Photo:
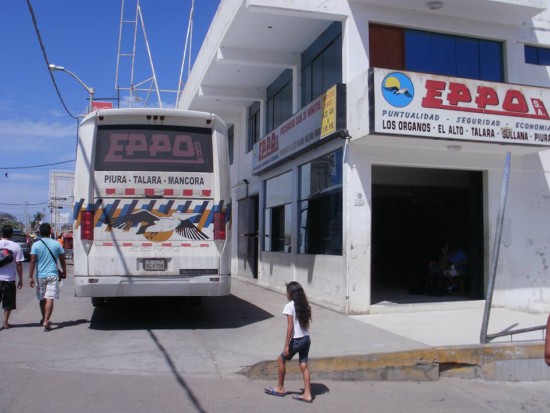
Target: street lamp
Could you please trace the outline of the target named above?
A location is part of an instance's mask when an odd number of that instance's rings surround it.
[[[67,73],[70,75],[80,83],[86,90],[89,94],[89,100],[88,113],[92,113],[93,103],[94,89],[90,87],[89,87],[77,76],[72,72],[68,70],[61,66],[58,66],[53,64],[49,64],[49,68],[51,72],[58,71],[62,71]]]

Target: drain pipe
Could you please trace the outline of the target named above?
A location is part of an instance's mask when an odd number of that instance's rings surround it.
[[[349,179],[350,169],[346,159],[348,145],[351,138],[347,130],[345,130],[345,139],[342,158],[342,165],[348,165],[346,169],[345,180],[345,190],[347,203],[346,214],[346,223],[345,227],[346,235],[345,239],[346,263],[346,287],[345,310],[345,314],[349,316],[350,285],[350,280],[349,259],[352,257],[348,250],[349,240],[349,220],[350,210],[349,205],[350,205],[348,193],[349,193]],[[344,190],[342,195],[344,195]]]
[[[511,153],[507,151],[502,182],[500,205],[497,219],[494,242],[489,271],[487,293],[480,337],[480,344],[487,344],[487,335],[488,325],[493,296],[494,286],[496,275],[502,232],[508,185],[510,170],[510,161]]]

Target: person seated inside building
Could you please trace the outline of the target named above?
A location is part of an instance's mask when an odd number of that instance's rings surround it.
[[[447,280],[447,287],[449,292],[452,293],[458,291],[461,283],[464,283],[467,275],[467,271],[468,259],[466,255],[463,251],[452,244],[446,244],[442,250],[442,256],[444,256],[448,264],[446,268],[443,270],[443,274]]]

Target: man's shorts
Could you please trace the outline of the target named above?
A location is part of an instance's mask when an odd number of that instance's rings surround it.
[[[2,308],[5,310],[16,310],[16,285],[15,281],[0,281],[0,300],[2,303]]]
[[[300,338],[294,338],[290,340],[289,348],[289,352],[286,356],[281,352],[281,357],[283,361],[287,361],[292,359],[297,352],[299,355],[299,363],[307,363],[311,341],[309,335],[307,335]]]
[[[38,300],[49,299],[59,299],[59,287],[58,276],[50,276],[46,277],[37,279],[37,283],[36,292]]]

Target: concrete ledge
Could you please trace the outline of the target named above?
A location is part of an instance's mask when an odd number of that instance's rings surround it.
[[[550,369],[543,361],[544,343],[513,343],[431,348],[409,351],[351,356],[310,359],[310,369],[312,377],[339,380],[365,381],[370,380],[393,381],[430,381],[437,380],[441,377],[451,377],[490,380],[488,381],[550,380]],[[277,361],[263,361],[245,369],[241,372],[249,378],[258,379],[277,379]],[[294,379],[302,378],[297,361],[292,361],[287,364],[287,377]]]

